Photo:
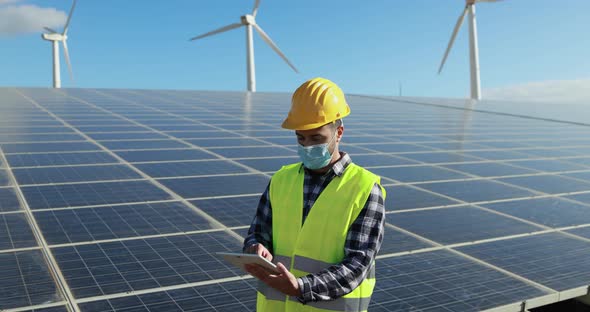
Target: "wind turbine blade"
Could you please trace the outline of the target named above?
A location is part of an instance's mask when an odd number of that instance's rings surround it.
[[[258,9],[260,4],[260,0],[256,0],[255,3],[252,13],[253,16],[256,17]]]
[[[243,25],[240,23],[236,23],[226,26],[220,28],[206,33],[192,38],[189,40],[196,40],[209,36],[227,31],[228,31],[239,27]]]
[[[51,33],[56,33],[58,32],[52,29],[47,27],[43,27],[43,28]]]
[[[287,58],[278,47],[264,31],[257,24],[253,24],[254,27],[261,36],[266,43],[291,67],[296,73],[300,73],[299,72],[295,67]]]
[[[65,35],[67,34],[68,29],[71,18],[76,5],[77,0],[74,0],[67,20],[62,34]]]
[[[443,68],[447,58],[454,43],[456,37],[462,25],[464,18],[468,11],[468,6],[466,6],[463,12],[460,16],[456,24],[450,40],[439,68],[438,73],[439,74],[440,74]]]
[[[69,55],[68,47],[65,39],[60,42],[62,42],[64,50],[64,53],[70,76],[73,82],[74,78],[72,68]]]

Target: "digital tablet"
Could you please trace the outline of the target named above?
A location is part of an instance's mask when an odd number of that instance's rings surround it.
[[[261,266],[271,272],[279,274],[280,272],[278,268],[277,268],[275,264],[262,257],[257,254],[235,253],[217,252],[216,255],[223,257],[224,260],[231,263],[245,271],[244,264],[257,264]]]

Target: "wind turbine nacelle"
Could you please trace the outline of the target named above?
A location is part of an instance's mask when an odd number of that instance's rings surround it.
[[[44,40],[53,41],[62,41],[67,39],[67,36],[57,33],[53,33],[47,34],[45,33],[41,35]]]
[[[252,25],[256,24],[256,22],[254,16],[247,14],[248,15],[241,16],[241,23],[245,25]]]

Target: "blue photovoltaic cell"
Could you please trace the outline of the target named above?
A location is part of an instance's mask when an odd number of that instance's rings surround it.
[[[483,142],[478,143],[484,146],[487,146],[495,148],[503,149],[522,148],[527,147],[525,144],[516,142],[504,141],[487,141]]]
[[[387,195],[385,203],[385,207],[387,211],[401,210],[421,208],[459,204],[461,202],[456,201],[421,190],[412,187],[400,185],[402,186],[388,186],[384,187]]]
[[[268,142],[277,145],[288,147],[295,147],[297,146],[297,142],[295,137],[291,136],[283,136],[279,137],[267,137],[262,139],[266,142]]]
[[[533,156],[520,153],[516,150],[482,150],[480,151],[468,151],[464,152],[464,155],[478,157],[483,158],[489,160],[507,160],[522,159],[533,158]]]
[[[68,121],[68,123],[74,126],[97,126],[124,125],[131,125],[131,123],[122,119],[114,119],[114,118],[110,120],[109,119],[101,120],[72,120]]]
[[[163,163],[141,164],[134,165],[139,169],[150,176],[155,178],[170,177],[192,176],[224,174],[239,173],[245,173],[249,171],[247,169],[231,162],[222,160],[211,160],[206,162],[179,162]]]
[[[383,256],[391,253],[395,253],[415,250],[432,247],[434,246],[423,241],[412,236],[399,231],[388,226],[385,226],[385,232],[379,255]],[[395,220],[396,216],[395,214],[390,214],[386,216],[389,224],[391,220]]]
[[[39,153],[44,152],[55,152],[78,151],[91,151],[98,150],[101,148],[93,143],[87,142],[76,142],[72,143],[64,142],[62,143],[21,143],[1,144],[4,153],[31,153],[35,152]]]
[[[379,152],[392,153],[413,152],[428,151],[433,149],[412,144],[404,143],[372,143],[368,144],[365,144],[361,147]]]
[[[534,173],[534,171],[513,166],[501,163],[464,163],[462,164],[443,165],[444,167],[464,172],[470,174],[485,177],[493,177],[513,175],[526,174]]]
[[[190,139],[218,139],[235,138],[239,138],[241,137],[237,134],[212,128],[206,131],[165,131],[168,135],[188,141]]]
[[[113,206],[101,206],[94,208],[85,208],[34,212],[37,222],[49,244],[58,244],[100,240],[150,235],[184,232],[210,229],[214,227],[211,223],[198,214],[195,210],[179,202],[159,203]]]
[[[456,151],[461,152],[465,150],[478,149],[485,148],[482,145],[470,142],[465,142],[461,141],[455,142],[421,142],[421,140],[415,141],[420,143],[420,145],[428,146],[429,147],[447,151]]]
[[[64,141],[86,141],[86,139],[78,134],[70,133],[60,133],[38,134],[8,134],[0,132],[0,143],[13,143],[36,142]]]
[[[5,186],[7,186],[11,184],[10,179],[8,175],[8,173],[5,169],[1,168],[0,169],[0,187]]]
[[[460,243],[538,231],[543,229],[522,222],[476,208],[469,206],[458,207],[418,211],[410,211],[388,216],[389,223],[434,241],[444,244]]]
[[[567,232],[583,237],[590,239],[590,227],[582,227],[584,228],[579,228],[571,230],[568,230]]]
[[[171,140],[135,140],[129,140],[127,141],[104,141],[98,142],[102,145],[106,147],[111,150],[127,150],[140,149],[144,150],[155,149],[181,148],[185,148],[190,147],[183,143],[177,141]]]
[[[159,133],[153,132],[110,132],[106,133],[89,133],[88,136],[95,140],[99,141],[104,140],[124,140],[147,139],[167,139],[166,136]]]
[[[453,311],[460,312],[479,311],[544,295],[545,293],[516,279],[447,251],[442,250],[431,252],[421,253],[380,259],[377,263],[377,285],[373,294],[369,311]]]
[[[259,159],[240,159],[235,161],[242,164],[247,166],[263,172],[274,172],[280,169],[282,166],[295,163],[300,162],[300,159],[296,156],[292,157],[271,158]]]
[[[141,179],[142,177],[136,172],[126,165],[108,165],[90,166],[63,167],[34,168],[18,169],[12,169],[17,181],[20,185],[60,183],[91,181],[123,180],[132,179]]]
[[[190,143],[198,146],[207,148],[208,147],[231,147],[254,146],[269,146],[270,144],[266,142],[260,140],[256,140],[247,138],[229,138],[231,139],[223,138],[218,138],[214,139],[193,139],[185,140]]]
[[[118,151],[117,155],[129,162],[137,162],[160,161],[189,160],[215,159],[219,158],[213,155],[200,150],[192,149],[183,149],[179,150],[164,150],[142,151]]]
[[[241,250],[242,245],[239,240],[221,231],[217,232],[144,239],[56,248],[52,249],[55,257],[75,297],[80,298],[162,287],[243,275],[240,269],[226,263],[214,254],[218,252],[237,252]]]
[[[427,163],[453,163],[469,161],[475,161],[479,160],[479,159],[460,153],[436,152],[430,152],[428,153],[411,153],[399,155],[416,161]]]
[[[355,156],[362,155],[379,153],[378,151],[374,151],[367,148],[363,145],[344,145],[340,147],[340,151],[348,153],[348,154],[353,156],[352,158],[357,157]],[[297,146],[296,145],[289,147],[296,151]]]
[[[197,131],[212,130],[216,130],[219,132],[216,128],[207,125],[195,124],[188,124],[184,125],[158,125],[150,126],[153,128],[157,130],[166,132],[175,131]],[[234,136],[230,133],[228,133],[228,136]]]
[[[119,125],[97,126],[86,126],[80,125],[75,128],[85,133],[102,132],[111,132],[134,131],[151,131],[151,130],[142,126],[132,125]]]
[[[249,226],[244,228],[238,229],[233,229],[234,232],[241,236],[241,237],[245,239],[247,237],[249,230]]]
[[[29,127],[25,126],[3,127],[0,126],[0,132],[6,134],[36,134],[59,133],[74,133],[74,130],[66,127],[61,126],[53,127],[41,127],[31,126]]]
[[[55,166],[70,165],[91,164],[114,163],[118,162],[118,160],[105,152],[83,152],[79,153],[63,153],[41,154],[15,154],[5,155],[12,168],[36,166]]]
[[[263,157],[267,157],[271,156],[275,157],[280,156],[291,156],[296,155],[297,152],[294,150],[290,150],[286,148],[276,147],[238,147],[236,148],[219,148],[211,149],[209,150],[220,155],[227,158],[240,158]]]
[[[586,167],[590,167],[590,157],[578,157],[576,158],[568,158],[567,161],[570,162],[575,163],[586,166]],[[590,154],[590,151],[588,151],[584,154]]]
[[[488,208],[520,218],[550,227],[561,227],[584,224],[590,223],[590,206],[580,204],[559,198],[549,198],[531,199],[496,203],[492,204],[485,204],[481,206]]]
[[[573,156],[578,155],[577,153],[565,150],[566,149],[543,149],[536,148],[532,149],[518,149],[518,152],[524,153],[530,155],[535,158],[548,157],[554,157]]]
[[[30,247],[37,246],[37,243],[24,213],[12,213],[10,214],[0,214],[0,250]]]
[[[582,170],[587,169],[586,167],[557,160],[550,160],[544,159],[542,160],[531,160],[515,161],[507,162],[507,164],[511,164],[515,165],[545,172],[569,171],[578,170]]]
[[[408,183],[415,182],[451,180],[470,178],[469,176],[444,169],[439,168],[432,166],[412,166],[408,167],[382,167],[369,169],[374,173],[381,176],[399,181]]]
[[[540,235],[518,238],[468,246],[458,248],[458,250],[536,282],[556,290],[560,291],[590,284],[588,277],[590,273],[590,258],[586,255],[590,254],[590,242],[580,240],[557,233],[549,233]]]
[[[582,193],[584,194],[580,194],[564,196],[562,197],[567,198],[574,200],[579,201],[586,204],[590,205],[590,193]]]
[[[234,197],[198,200],[190,201],[196,206],[220,222],[229,227],[250,225],[257,209],[260,198],[260,196],[254,195],[256,196]]]
[[[235,195],[262,193],[265,189],[269,182],[269,178],[265,176],[256,174],[247,174],[249,175],[226,176],[203,177],[193,178],[165,179],[157,180],[166,186],[176,193],[185,198],[192,198]]]
[[[172,199],[170,195],[148,181],[128,181],[126,182],[110,182],[79,184],[70,184],[22,187],[23,193],[31,209],[55,208],[94,205],[100,205],[120,203],[141,202]]]
[[[0,188],[0,212],[4,212],[20,210],[20,204],[17,197],[15,190],[12,188]]]
[[[579,172],[573,173],[561,174],[562,176],[566,176],[574,178],[579,179],[590,182],[590,171],[585,171],[587,172]]]
[[[394,138],[388,137],[378,137],[367,135],[350,135],[346,134],[348,135],[342,137],[341,144],[359,144],[374,143],[395,142],[399,142],[399,140]],[[295,141],[295,137],[291,137],[293,144]]]
[[[537,175],[535,176],[505,178],[497,179],[500,181],[532,189],[538,191],[551,194],[566,193],[580,191],[590,191],[590,182],[585,182],[555,175]]]
[[[405,159],[391,155],[381,154],[370,154],[366,155],[356,155],[352,158],[352,162],[364,167],[381,166],[397,166],[402,165],[417,164],[417,162],[410,160]]]
[[[420,184],[420,187],[438,193],[468,202],[476,202],[487,201],[511,198],[528,197],[534,195],[532,192],[505,185],[491,181],[483,180],[477,180],[473,181],[461,181],[447,182]]]
[[[80,304],[80,307],[83,312],[101,312],[130,311],[215,311],[224,312],[250,311],[254,312],[256,309],[256,292],[254,279],[240,281],[234,281],[195,287],[191,287],[127,297],[97,301]]]
[[[44,261],[41,252],[37,250],[28,251],[0,253],[0,309],[6,309],[24,307],[33,305],[50,303],[63,300],[60,293],[59,293]]]

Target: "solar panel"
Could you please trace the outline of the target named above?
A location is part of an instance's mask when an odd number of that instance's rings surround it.
[[[67,311],[76,306],[83,311],[254,311],[256,281],[213,255],[218,251],[240,251],[260,198],[272,175],[281,166],[298,161],[294,134],[279,127],[290,106],[289,94],[197,91],[0,88],[0,305],[0,309],[53,312]],[[576,123],[576,117],[560,114],[562,121],[539,120],[542,108],[538,107],[528,116],[510,116],[510,106],[500,102],[482,102],[472,111],[459,100],[390,98],[348,96],[353,113],[345,121],[346,130],[341,147],[357,163],[380,175],[388,195],[385,238],[377,260],[377,284],[369,311],[474,311],[492,309],[520,311],[523,301],[525,309],[586,294],[590,279],[590,127]]]

